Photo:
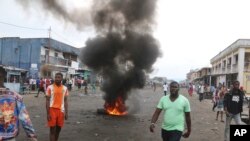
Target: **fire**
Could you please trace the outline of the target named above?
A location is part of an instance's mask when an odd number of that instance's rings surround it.
[[[120,97],[119,97],[113,102],[115,103],[111,103],[105,102],[104,107],[108,114],[113,115],[119,115],[117,116],[126,115],[127,113],[127,112],[124,100]]]

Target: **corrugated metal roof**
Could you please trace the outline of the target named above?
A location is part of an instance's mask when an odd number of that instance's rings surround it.
[[[27,70],[19,68],[18,68],[11,66],[0,65],[0,67],[4,68],[6,70],[14,70],[23,72],[27,72]]]
[[[53,39],[49,39],[52,40],[50,41],[51,43],[50,48],[60,51],[68,53],[71,53],[79,56],[80,54],[80,52],[81,48],[77,48],[66,44]],[[49,48],[48,44],[47,46],[46,44],[45,47]],[[48,39],[50,38],[46,38]]]

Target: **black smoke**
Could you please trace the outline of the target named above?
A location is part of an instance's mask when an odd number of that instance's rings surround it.
[[[152,31],[151,27],[154,23],[153,19],[155,10],[156,0],[105,0],[98,0],[94,6],[94,10],[92,14],[92,18],[96,29],[99,34],[96,38],[90,39],[86,42],[86,47],[83,48],[81,54],[81,61],[97,73],[101,73],[104,79],[102,89],[105,93],[104,100],[109,103],[113,103],[119,95],[124,99],[126,99],[129,92],[133,89],[143,88],[146,80],[146,74],[152,72],[152,66],[160,55],[158,41],[152,36],[151,31]]]
[[[28,10],[29,8],[33,8],[36,10],[40,10],[35,7],[37,6],[43,10],[42,12],[51,14],[57,19],[65,21],[63,22],[68,22],[74,24],[78,30],[83,30],[86,26],[90,26],[91,24],[91,17],[89,9],[75,9],[71,10],[67,9],[67,7],[63,2],[62,0],[15,0],[21,5],[22,5],[25,10]]]
[[[160,55],[159,46],[158,42],[152,35],[156,5],[157,0],[93,0],[91,8],[87,10],[85,9],[78,9],[71,11],[67,10],[66,6],[59,0],[38,0],[34,1],[30,0],[16,0],[24,6],[24,8],[31,7],[30,3],[36,3],[46,11],[50,13],[55,17],[74,24],[80,31],[86,26],[93,25],[95,28],[97,35],[95,38],[89,39],[86,43],[86,47],[83,48],[81,54],[81,61],[94,71],[102,75],[104,79],[102,89],[105,93],[104,97],[105,101],[111,103],[120,95],[125,100],[129,92],[133,89],[143,88],[145,83],[147,73],[153,72],[152,66]]]

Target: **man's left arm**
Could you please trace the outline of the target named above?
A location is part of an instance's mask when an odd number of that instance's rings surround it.
[[[35,141],[37,140],[34,128],[33,127],[30,117],[23,102],[22,101],[18,101],[17,103],[18,113],[19,113],[18,118],[20,121],[24,130],[25,131],[27,136],[30,140]]]
[[[184,138],[188,138],[191,132],[191,117],[190,113],[191,111],[190,104],[188,100],[186,100],[185,107],[184,106],[185,118],[187,126],[187,130],[183,135]]]
[[[68,96],[66,96],[64,97],[64,101],[65,115],[65,120],[69,119],[68,118]]]
[[[243,112],[243,108],[244,96],[244,92],[241,92],[240,101],[240,112]]]
[[[187,133],[186,131],[183,135],[184,138],[188,138],[191,132],[191,117],[190,112],[185,112],[185,118],[187,126]]]

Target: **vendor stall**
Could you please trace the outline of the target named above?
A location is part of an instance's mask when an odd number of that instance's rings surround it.
[[[19,68],[8,66],[0,65],[0,67],[4,69],[6,73],[4,74],[6,74],[4,82],[4,86],[7,88],[8,88],[13,91],[15,91],[19,93],[23,84],[24,84],[24,79],[26,76],[27,70]]]

